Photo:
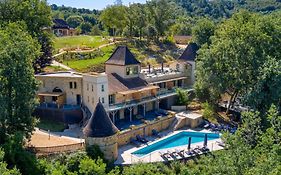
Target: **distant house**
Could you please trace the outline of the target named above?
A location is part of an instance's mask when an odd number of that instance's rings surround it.
[[[187,44],[190,40],[191,42],[192,36],[185,36],[178,35],[174,36],[174,39],[177,44]]]
[[[73,28],[70,27],[65,20],[61,19],[54,19],[53,22],[52,30],[55,35],[58,36],[72,36],[77,34],[77,31]]]

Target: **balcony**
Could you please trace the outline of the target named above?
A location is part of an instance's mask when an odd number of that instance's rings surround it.
[[[159,100],[173,96],[177,94],[176,92],[176,88],[171,88],[173,89],[160,89],[155,96],[149,96],[140,98],[142,99],[136,100],[132,100],[120,103],[110,104],[109,107],[109,111],[114,111],[122,109],[139,105],[146,103],[151,102],[158,100]],[[192,87],[183,87],[185,88],[180,88],[188,92],[193,90]]]

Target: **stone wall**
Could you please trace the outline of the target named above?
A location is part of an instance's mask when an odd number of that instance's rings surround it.
[[[89,137],[85,139],[87,145],[98,145],[103,153],[104,153],[104,158],[108,160],[116,160],[118,156],[118,147],[116,133],[115,135],[108,137],[95,138],[91,138]]]
[[[137,126],[131,129],[120,132],[117,137],[118,146],[126,145],[126,144],[130,143],[130,138],[136,138],[136,135],[140,135],[143,136],[143,135],[147,136],[151,136],[152,134],[152,130],[154,129],[160,132],[160,131],[167,130],[174,119],[175,118],[173,114],[170,114],[169,116],[162,118],[159,119],[149,123]]]

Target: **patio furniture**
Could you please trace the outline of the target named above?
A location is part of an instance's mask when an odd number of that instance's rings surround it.
[[[157,130],[153,129],[152,131],[152,135],[154,136],[158,136],[156,137],[161,138],[162,137]]]
[[[141,143],[136,140],[132,138],[130,138],[130,143],[131,143],[137,146],[138,147],[142,146],[141,145]]]
[[[141,135],[136,135],[136,139],[141,142],[143,143],[147,143],[149,141],[145,138],[140,136]]]
[[[179,156],[184,157],[185,157],[184,154],[184,149],[176,149],[175,151]]]

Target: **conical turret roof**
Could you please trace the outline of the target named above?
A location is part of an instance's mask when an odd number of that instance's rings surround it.
[[[113,124],[111,120],[107,114],[101,102],[99,101],[95,109],[94,113],[86,126],[83,131],[85,136],[88,137],[108,137],[113,135],[117,133],[118,131],[117,127]]]

